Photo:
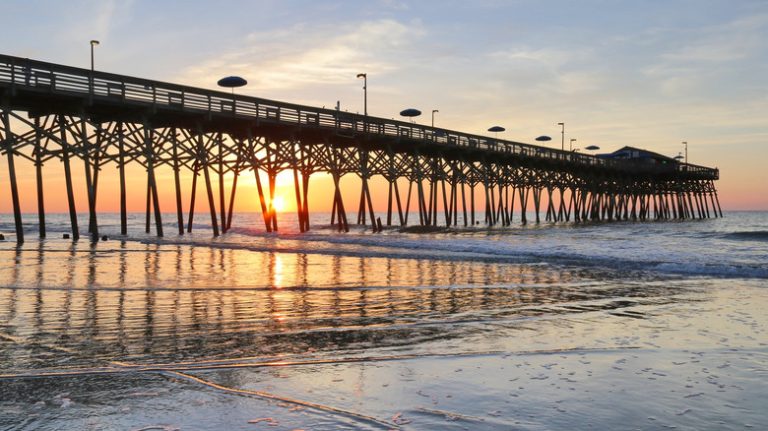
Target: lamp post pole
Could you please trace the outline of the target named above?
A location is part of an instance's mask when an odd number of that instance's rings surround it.
[[[687,165],[688,161],[688,143],[687,141],[683,141],[682,143],[685,147],[685,162]]]
[[[433,109],[431,115],[432,118],[431,122],[431,126],[434,127],[434,123],[435,113],[437,113],[440,111],[436,109]]]
[[[90,53],[91,67],[91,71],[89,79],[90,95],[89,97],[92,97],[94,92],[94,47],[99,44],[99,40],[90,40]]]
[[[366,116],[368,115],[367,110],[367,73],[359,73],[358,75],[357,73],[357,78],[363,78],[364,80],[364,84],[363,88],[364,92],[364,115]]]
[[[556,124],[561,126],[561,150],[565,151],[564,150],[564,134],[565,124],[564,122],[560,122]]]
[[[90,55],[91,65],[91,72],[95,71],[94,70],[94,47],[100,43],[98,40],[91,40],[90,43],[90,47],[91,47],[90,51],[91,57]]]
[[[573,143],[578,140],[575,138],[571,138],[570,141],[569,148],[572,153],[573,150]]]

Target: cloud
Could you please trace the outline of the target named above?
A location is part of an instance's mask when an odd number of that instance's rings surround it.
[[[731,62],[753,56],[758,50],[763,51],[765,38],[768,31],[768,14],[758,14],[752,16],[744,17],[722,24],[690,30],[681,31],[679,36],[682,40],[682,46],[674,50],[661,54],[663,59],[675,62],[697,62],[718,63]]]
[[[210,83],[222,76],[234,74],[242,75],[256,88],[275,90],[285,90],[320,84],[324,85],[346,83],[358,72],[375,69],[380,76],[400,68],[396,57],[408,48],[409,44],[423,35],[424,31],[418,21],[408,24],[388,19],[383,19],[339,26],[333,29],[322,26],[312,27],[302,23],[286,29],[269,32],[259,32],[248,35],[245,40],[246,46],[230,50],[211,60],[187,68],[180,77],[186,83],[210,87]]]
[[[568,63],[573,61],[587,59],[590,55],[590,50],[584,50],[583,51],[548,48],[541,48],[537,49],[525,48],[518,48],[506,50],[490,52],[488,57],[496,61],[510,63],[537,63],[554,69],[559,68]]]

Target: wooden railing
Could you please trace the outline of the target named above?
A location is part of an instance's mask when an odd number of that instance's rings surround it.
[[[9,88],[13,96],[19,89],[57,95],[87,98],[93,103],[111,101],[160,109],[220,116],[225,115],[241,119],[292,126],[310,127],[334,131],[340,135],[353,137],[360,134],[376,135],[422,142],[428,144],[515,155],[582,166],[599,166],[632,173],[660,173],[677,171],[690,178],[718,179],[718,169],[682,163],[660,165],[639,163],[635,160],[609,159],[518,142],[465,133],[407,122],[269,100],[260,98],[192,87],[78,68],[0,54],[0,88]]]

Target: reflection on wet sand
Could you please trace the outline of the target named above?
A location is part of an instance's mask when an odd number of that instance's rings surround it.
[[[60,249],[39,247],[2,251],[0,258],[18,263],[0,271],[0,310],[0,335],[13,340],[19,357],[0,359],[0,368],[46,367],[73,360],[60,352],[79,352],[81,360],[150,362],[280,355],[295,353],[381,349],[468,337],[472,334],[521,330],[524,321],[541,316],[552,316],[619,309],[646,302],[675,301],[675,293],[662,286],[607,283],[596,278],[588,282],[585,274],[534,266],[489,263],[316,255],[268,252],[256,253],[238,250],[120,243],[116,248],[103,250],[75,245]],[[41,349],[50,355],[24,355],[27,349]]]

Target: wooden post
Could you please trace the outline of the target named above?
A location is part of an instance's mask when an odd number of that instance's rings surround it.
[[[429,179],[429,215],[428,219],[429,221],[428,225],[436,225],[437,213],[437,203],[438,181],[434,172],[435,172],[434,165],[432,174]]]
[[[90,159],[89,155],[90,151],[90,145],[87,133],[86,120],[81,120],[80,138],[81,142],[80,143],[83,150],[83,159],[85,171],[85,177],[89,210],[89,228],[88,232],[92,234],[93,239],[98,240],[98,230],[96,220],[95,195],[94,186],[92,175]]]
[[[206,151],[203,144],[203,135],[201,130],[198,136],[198,156],[203,169],[207,197],[208,199],[212,227],[215,238],[219,236],[219,230],[215,204],[209,171],[208,168],[208,160]]]
[[[175,193],[178,229],[179,235],[184,235],[184,228],[183,213],[181,192],[180,179],[180,169],[178,151],[178,147],[179,143],[177,137],[177,133],[176,128],[172,128],[170,132],[171,133],[173,165]]]
[[[330,225],[333,226],[336,222],[337,202],[336,195],[334,192],[334,197],[332,203],[331,218]]]
[[[463,181],[461,184],[462,210],[463,212],[463,225],[466,227],[468,224],[468,219],[466,202],[465,187],[465,185]]]
[[[475,226],[475,189],[476,184],[471,182],[470,187],[470,203],[471,225]]]
[[[96,126],[96,139],[94,156],[93,161],[93,183],[94,215],[93,220],[94,228],[98,233],[98,228],[96,216],[97,216],[97,211],[96,207],[98,200],[98,189],[101,160],[102,144],[104,137],[103,138],[104,133],[100,124]]]
[[[409,184],[408,191],[407,195],[405,212],[404,217],[404,221],[403,225],[407,227],[408,221],[411,198],[413,183],[410,179],[408,180]]]
[[[718,217],[718,213],[718,209],[716,205],[714,197],[715,197],[715,190],[714,185],[711,181],[708,185],[710,201],[711,201],[714,217]],[[721,213],[719,216],[722,217]]]
[[[145,208],[145,233],[149,234],[151,225],[151,192],[152,186],[151,181],[149,177],[149,171],[147,171],[146,203]]]
[[[295,191],[296,204],[297,210],[297,214],[300,232],[305,232],[304,227],[305,226],[303,218],[303,208],[300,183],[299,180],[298,169],[297,165],[298,161],[294,159],[293,166],[293,172]]]
[[[62,159],[64,164],[65,174],[65,179],[71,228],[73,241],[79,240],[79,231],[72,182],[71,169],[69,155],[69,147],[66,136],[66,129],[67,127],[65,118],[63,115],[59,115],[58,120],[60,131],[60,135],[62,150]]]
[[[446,180],[442,179],[440,180],[442,192],[443,207],[444,213],[446,226],[449,227],[451,226],[451,208],[449,204],[446,191],[445,181]]]
[[[458,199],[457,180],[455,176],[455,171],[454,169],[452,177],[449,183],[451,189],[449,199],[449,204],[451,207],[451,222],[453,226],[458,226]]]
[[[719,214],[719,215],[722,219],[723,216],[720,204],[718,195],[713,183],[712,184],[712,189],[714,194],[715,200],[716,204],[717,202],[717,207]]]
[[[225,201],[224,182],[224,162],[223,135],[220,133],[217,134],[218,146],[218,179],[219,199],[221,215],[221,234],[226,233],[226,219],[227,221]]]
[[[428,221],[426,211],[426,206],[424,201],[424,197],[423,193],[424,193],[421,175],[417,176],[417,202],[419,207],[419,211],[420,225],[428,224]]]
[[[127,208],[126,189],[125,166],[124,134],[123,124],[122,122],[118,122],[117,128],[118,138],[118,164],[120,188],[120,209],[121,231],[121,235],[127,235]]]
[[[365,181],[364,186],[365,196],[367,200],[367,204],[369,211],[371,219],[372,224],[373,232],[379,232],[380,230],[377,223],[373,209],[371,196],[367,181]]]
[[[235,196],[236,196],[237,185],[240,171],[241,159],[240,151],[238,151],[238,155],[233,172],[234,175],[232,188],[230,193],[229,206],[227,214],[227,219],[225,225],[227,231],[230,231],[233,216]],[[236,142],[236,145],[240,146],[242,142]]]
[[[259,164],[256,157],[256,149],[251,130],[249,128],[248,132],[249,148],[251,148],[251,157],[250,159],[252,168],[254,172],[261,209],[264,223],[267,232],[272,232],[270,213],[267,208],[266,201],[262,184],[259,171]]]
[[[275,196],[276,178],[277,172],[271,169],[271,166],[268,172],[269,190],[270,196],[269,207],[270,219],[272,223],[272,227],[273,231],[277,232],[278,230],[276,212],[276,210],[273,205],[274,200]]]
[[[308,169],[302,172],[303,200],[303,211],[304,227],[305,231],[310,231],[310,222],[308,200],[309,182],[311,173]]]
[[[10,123],[9,113],[3,109],[2,114],[2,118],[5,134],[5,148],[7,157],[12,199],[16,235],[17,243],[20,244],[24,243],[23,225],[20,207],[19,197],[14,158],[14,144],[16,140],[12,133]]]
[[[332,169],[332,175],[334,183],[334,198],[336,202],[335,207],[338,213],[339,230],[344,230],[345,232],[349,232],[349,225],[347,219],[339,184],[340,180],[340,174],[337,167],[335,165]]]
[[[403,226],[405,225],[405,221],[401,202],[398,185],[397,181],[397,177],[394,182],[394,189],[396,202],[397,206],[400,225]]]
[[[149,126],[149,125],[145,120],[144,125],[144,130],[146,150],[148,177],[148,182],[150,186],[156,226],[156,233],[158,237],[164,236],[163,231],[161,213],[159,205],[159,199],[155,174],[154,169],[153,131]]]
[[[498,200],[497,211],[498,215],[497,217],[501,219],[502,226],[507,226],[508,224],[505,205],[504,195],[504,191],[505,187],[499,182],[497,186],[498,190]]]
[[[187,232],[190,233],[192,232],[193,221],[195,212],[196,190],[197,184],[197,178],[199,174],[199,165],[200,163],[198,154],[196,154],[195,159],[193,166],[193,173],[191,190],[190,201],[190,207],[188,217],[188,221]]]
[[[40,127],[40,121],[39,117],[35,117],[35,161],[36,175],[37,197],[38,208],[39,234],[40,238],[46,238],[45,213],[42,172],[42,155],[43,149],[41,143],[42,139]]]
[[[513,186],[512,185],[511,196],[507,196],[507,199],[509,199],[510,206],[509,209],[510,225],[513,220],[513,216],[515,204],[516,190],[517,189]]]
[[[361,190],[358,210],[357,225],[366,224],[365,201],[365,195],[364,186],[365,185],[361,184]],[[364,181],[364,177],[361,177],[361,180]]]

